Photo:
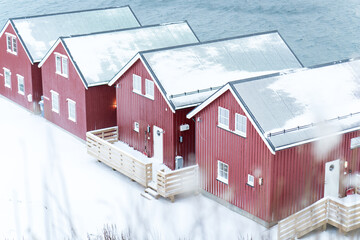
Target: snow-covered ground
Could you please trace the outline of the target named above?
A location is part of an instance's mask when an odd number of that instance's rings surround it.
[[[148,200],[139,194],[144,191],[143,187],[111,169],[87,154],[84,142],[42,118],[27,111],[0,95],[0,134],[0,239],[87,239],[100,233],[105,224],[115,224],[119,232],[131,229],[134,239],[214,239],[276,239],[277,227],[269,230],[250,220],[201,195],[190,195],[177,198],[173,204],[168,199]],[[346,236],[340,235],[335,228],[329,227],[327,231],[307,235],[302,239],[359,239],[360,235],[351,232]]]

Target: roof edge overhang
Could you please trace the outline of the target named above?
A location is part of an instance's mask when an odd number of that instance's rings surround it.
[[[340,135],[351,132],[360,130],[360,126],[356,127],[355,127],[336,132],[326,135],[314,138],[309,139],[295,143],[290,144],[277,147],[275,149],[276,152],[279,151],[287,149],[293,147],[299,146],[304,144],[311,143],[316,141],[325,139],[330,137],[334,137],[335,136]]]
[[[141,52],[139,52],[115,75],[109,82],[108,85],[111,86],[115,84],[123,74],[129,70],[133,65],[133,64],[139,60],[141,61],[151,77],[154,81],[161,94],[173,113],[175,113],[176,108],[175,107],[173,103],[167,98],[167,94],[163,87],[159,81],[149,65],[142,55]]]
[[[40,69],[43,65],[51,55],[59,44],[61,44],[68,55],[70,60],[79,76],[86,90],[89,87],[85,79],[76,63],[73,58],[62,37],[60,37],[53,45],[48,51],[47,53],[41,61],[38,66]]]
[[[251,112],[240,97],[239,96],[234,90],[232,85],[231,82],[229,82],[213,94],[207,99],[197,107],[185,116],[189,119],[195,116],[196,115],[207,106],[227,91],[230,91],[233,96],[245,113],[247,117],[258,133],[261,138],[264,142],[267,147],[272,154],[275,155],[275,149],[272,145],[265,137],[263,131]]]
[[[11,25],[16,35],[19,40],[19,41],[26,53],[28,58],[33,66],[34,62],[35,63],[23,40],[16,27],[12,20],[13,19],[8,19],[6,23],[2,29],[0,33],[0,38],[5,32],[6,28],[10,25]]]

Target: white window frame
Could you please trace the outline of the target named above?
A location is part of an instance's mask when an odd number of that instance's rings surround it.
[[[6,68],[2,68],[4,69],[4,83],[5,87],[10,88],[11,88],[11,71],[8,69]],[[7,77],[8,76],[9,76],[8,80]],[[8,75],[7,74],[8,72]]]
[[[246,116],[236,113],[235,114],[235,133],[244,137],[246,137],[247,121],[247,120]]]
[[[357,138],[353,138],[352,137],[351,142],[350,148],[353,149],[360,147],[360,137],[355,137]]]
[[[218,180],[226,184],[228,184],[229,174],[229,168],[228,164],[225,163],[219,160],[217,162],[217,180]]]
[[[134,74],[133,75],[133,92],[142,95],[142,85],[141,76]]]
[[[18,47],[17,41],[17,37],[14,35],[9,33],[5,33],[6,37],[6,44],[7,52],[11,53],[15,55],[17,55]],[[10,43],[9,45],[9,41],[10,39]]]
[[[60,113],[60,105],[59,94],[56,92],[52,90],[50,90],[51,94],[51,101],[52,111],[58,113]],[[53,106],[55,106],[54,102],[55,104],[54,99],[55,99],[54,96],[56,96],[57,100],[57,108]]]
[[[148,79],[145,79],[145,96],[150,99],[154,100],[154,82]]]
[[[22,95],[25,95],[25,88],[24,77],[18,74],[17,75],[17,81],[18,89],[18,93]],[[21,87],[22,85],[22,89],[21,91]]]
[[[255,177],[253,175],[249,174],[248,175],[247,184],[252,187],[254,187],[255,179]]]
[[[139,123],[138,122],[134,122],[134,131],[139,132]]]
[[[229,119],[230,121],[229,116],[230,116],[229,113],[230,111],[227,109],[219,106],[218,109],[218,126],[226,129],[229,129]]]
[[[70,99],[67,99],[68,105],[68,119],[74,122],[76,122],[76,102]],[[73,112],[71,111],[73,108]]]
[[[64,77],[68,78],[68,71],[69,73],[68,66],[69,66],[68,61],[68,57],[59,53],[54,53],[55,57],[55,69],[56,74],[60,75]]]

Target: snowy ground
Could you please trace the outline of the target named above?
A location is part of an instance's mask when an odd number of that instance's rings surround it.
[[[83,239],[99,234],[105,224],[116,224],[118,231],[125,231],[130,228],[135,239],[215,239],[276,239],[276,227],[269,230],[201,195],[190,195],[179,198],[173,203],[166,199],[148,200],[139,195],[145,188],[98,162],[86,153],[84,142],[71,135],[42,118],[27,111],[0,95],[0,110],[2,114],[0,121],[0,239]],[[309,234],[302,239],[360,239],[360,235],[349,234],[345,237],[339,234],[335,228],[329,227],[326,232]]]

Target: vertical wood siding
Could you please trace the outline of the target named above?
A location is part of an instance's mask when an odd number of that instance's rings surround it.
[[[351,150],[350,145],[351,138],[360,136],[360,132],[356,131],[338,136],[339,142],[332,150],[322,156],[316,151],[319,141],[298,146],[276,152],[273,169],[274,175],[271,187],[272,201],[273,220],[278,221],[298,211],[315,202],[324,196],[325,164],[327,162],[340,159],[340,177],[343,183],[346,184],[345,176],[347,175],[351,176],[360,171],[359,165],[360,161],[359,150],[358,148]],[[341,184],[340,189],[340,195],[344,196],[346,186]],[[348,161],[348,169],[344,168],[344,161]],[[348,174],[351,169],[352,174]],[[344,172],[348,173],[345,175]]]
[[[104,128],[116,126],[116,92],[115,87],[106,85],[90,87],[86,91],[85,89],[86,95],[86,111],[87,131]]]
[[[139,59],[115,84],[116,88],[117,116],[117,124],[119,128],[119,139],[127,143],[139,151],[150,157],[153,157],[153,125],[159,127],[165,131],[163,135],[164,151],[163,153],[164,163],[173,170],[175,166],[175,156],[180,155],[184,157],[185,166],[193,161],[194,151],[194,125],[190,120],[186,119],[186,115],[191,109],[178,111],[174,114],[169,107],[158,88],[154,85],[154,100],[145,97],[145,79],[153,80]],[[133,74],[141,76],[142,84],[142,95],[133,92]],[[180,133],[180,125],[187,122],[190,126],[190,130],[186,131]],[[134,131],[134,122],[138,122],[140,127],[139,132]],[[179,144],[179,137],[181,134],[184,138],[184,142]],[[151,126],[151,132],[147,134],[146,130],[147,126]]]
[[[44,117],[48,120],[63,128],[73,134],[83,139],[85,139],[87,129],[86,124],[86,109],[85,92],[86,90],[73,65],[70,60],[68,60],[69,74],[68,78],[67,78],[55,73],[56,69],[54,52],[56,52],[67,56],[66,52],[62,44],[59,44],[43,65],[41,69],[42,70],[43,84],[44,106]],[[70,99],[76,102],[76,123],[68,119],[68,103],[67,99]],[[59,94],[59,98],[60,114],[52,111],[51,89]]]
[[[9,24],[4,33],[0,38],[0,94],[8,98],[31,111],[39,112],[38,103],[42,94],[41,81],[41,70],[37,68],[37,64],[32,65],[22,45],[17,36],[17,55],[7,52],[6,35],[5,33],[9,33],[16,36],[15,32],[11,24]],[[24,77],[25,94],[23,95],[18,93],[18,89],[17,74],[18,74]],[[5,87],[4,74],[4,67],[11,71],[11,88]],[[33,97],[33,101],[29,103],[27,97],[30,93]]]
[[[237,103],[231,93],[228,91],[212,103],[201,111],[196,117],[196,160],[199,165],[201,176],[200,184],[203,189],[256,216],[266,221],[271,220],[270,205],[271,163],[273,157],[256,131],[249,121],[247,121],[247,136],[244,138],[234,133],[218,127],[218,106],[224,107],[230,111],[230,130],[234,131],[235,125],[235,113],[245,115],[241,108]],[[229,165],[229,180],[227,184],[217,180],[217,159]],[[254,175],[255,179],[253,187],[247,185],[247,178],[248,174]],[[263,185],[258,185],[259,177],[263,178]]]

